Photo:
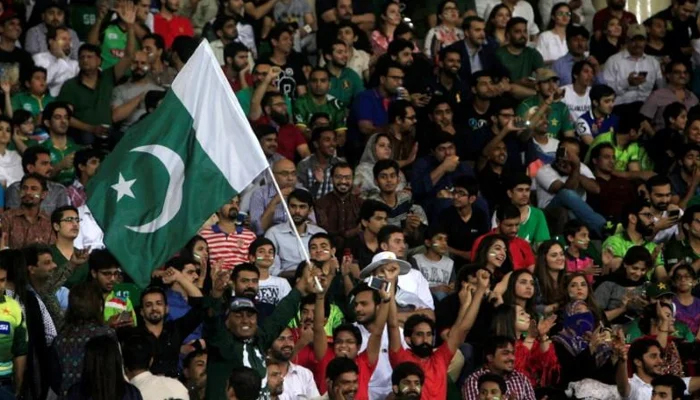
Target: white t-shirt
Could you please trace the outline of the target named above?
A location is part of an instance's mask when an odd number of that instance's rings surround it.
[[[646,383],[635,373],[632,378],[629,378],[630,392],[628,396],[623,399],[625,400],[648,400],[652,398],[653,389],[652,385]],[[688,395],[690,394],[687,389],[689,385],[691,378],[687,377],[681,377],[686,386],[685,394]]]
[[[536,44],[536,48],[542,55],[544,62],[552,62],[562,57],[568,53],[568,46],[564,37],[564,40],[552,31],[543,31],[538,37]]]
[[[556,155],[556,151],[559,145],[559,140],[554,138],[548,137],[547,140],[548,140],[546,144],[542,144],[538,142],[533,138],[531,139],[536,151],[543,154],[547,155],[553,159]]]
[[[653,242],[658,244],[668,242],[672,238],[676,237],[679,232],[679,226],[680,225],[676,224],[657,233],[653,240]],[[669,212],[668,210],[662,213],[662,217],[667,217]],[[679,216],[679,220],[684,214],[682,209],[679,209],[680,213]],[[654,219],[655,223],[659,220],[655,217]]]
[[[435,308],[434,301],[430,290],[430,286],[427,280],[419,270],[412,268],[406,275],[399,275],[398,282],[398,286],[403,290],[416,295],[426,305],[433,311]]]
[[[291,287],[288,280],[275,276],[271,276],[267,279],[259,281],[259,285],[258,294],[255,300],[259,302],[271,304],[276,306],[282,299],[290,293]]]
[[[182,399],[189,399],[189,393],[182,383],[175,379],[167,377],[154,375],[147,371],[132,378],[129,382],[133,385],[140,391],[141,395],[144,400]]]
[[[422,274],[427,280],[430,287],[449,284],[454,271],[454,261],[448,257],[443,256],[437,262],[429,260],[424,254],[415,254],[413,257]]]
[[[568,179],[568,176],[562,176],[554,169],[552,165],[543,165],[537,172],[535,179],[537,190],[538,208],[545,209],[555,196],[547,190],[556,181],[558,180],[565,184]],[[581,163],[580,166],[580,173],[581,175],[591,179],[596,179],[590,170],[585,164]],[[586,199],[586,191],[580,186],[577,192],[585,202]]]
[[[562,101],[569,109],[572,121],[576,121],[581,115],[591,110],[591,103],[589,95],[590,87],[586,88],[586,93],[582,96],[580,96],[574,91],[573,84],[570,84],[560,87],[566,91]]]

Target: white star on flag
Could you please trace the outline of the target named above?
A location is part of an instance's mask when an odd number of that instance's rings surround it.
[[[135,197],[130,187],[135,183],[136,179],[126,181],[121,173],[119,173],[119,178],[118,183],[110,187],[117,191],[117,203],[124,196],[128,196],[132,198],[136,198]]]

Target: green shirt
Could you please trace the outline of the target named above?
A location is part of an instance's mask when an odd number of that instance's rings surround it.
[[[22,309],[18,302],[10,297],[4,295],[0,297],[0,378],[13,378],[13,359],[18,356],[27,355],[28,349],[26,322],[23,317]]]
[[[540,243],[550,239],[550,234],[544,213],[538,208],[529,205],[529,215],[528,219],[520,224],[519,230],[517,236],[531,243]]]
[[[115,315],[117,315],[125,311],[131,312],[132,319],[134,326],[136,326],[137,320],[134,308],[129,298],[121,293],[117,293],[113,290],[105,299],[104,316],[105,321],[107,321]]]
[[[341,101],[328,94],[325,104],[319,105],[315,102],[309,93],[295,100],[293,108],[294,121],[302,130],[307,128],[310,120],[313,115],[317,113],[325,113],[329,115],[331,121],[331,127],[335,130],[346,130],[346,109]]]
[[[89,4],[83,4],[74,2],[70,4],[70,22],[69,26],[73,28],[81,41],[87,40],[87,36],[91,28],[97,21],[97,8],[95,3]]]
[[[334,329],[338,326],[342,324],[344,320],[344,315],[340,308],[336,304],[331,304],[330,310],[330,314],[324,327],[326,332],[327,336],[332,337]],[[301,318],[301,313],[299,312],[296,317],[292,319],[289,323],[289,328],[296,328],[299,326],[298,322]]]
[[[695,341],[695,337],[692,332],[686,324],[677,320],[674,324],[675,331],[670,335],[674,338],[680,339],[687,342],[692,343]],[[626,326],[626,342],[631,343],[635,340],[643,336],[644,336],[639,327],[639,319],[634,319],[630,324]]]
[[[614,257],[624,258],[627,251],[634,246],[641,245],[647,249],[652,255],[657,246],[655,243],[646,241],[642,243],[636,243],[632,242],[624,230],[622,232],[618,232],[608,238],[603,242],[602,251],[608,250],[612,253]],[[660,251],[656,259],[655,266],[664,266],[664,261],[663,256]],[[652,267],[647,273],[647,277],[651,282],[654,275],[654,270]]]
[[[596,137],[590,146],[585,158],[585,163],[589,163],[590,159],[591,150],[598,145],[602,143],[608,143],[613,146],[615,155],[615,161],[614,168],[618,171],[627,171],[629,163],[634,162],[639,162],[641,170],[648,171],[653,170],[653,165],[644,148],[636,142],[632,142],[625,148],[619,147],[615,142],[613,132],[607,132]]]
[[[566,105],[562,102],[559,101],[552,104],[548,113],[548,135],[553,138],[560,139],[563,137],[563,133],[565,132],[574,130],[574,125],[571,120],[570,113]],[[526,117],[528,111],[533,107],[538,107],[542,104],[538,95],[526,99],[517,107],[517,114],[522,118]]]
[[[78,284],[86,281],[88,276],[89,271],[88,264],[84,263],[76,268],[70,276],[66,280],[62,285],[69,289]],[[51,250],[53,261],[60,267],[70,262],[60,251],[55,244],[50,246]]]
[[[55,147],[51,138],[50,138],[39,145],[49,150],[51,159],[51,164],[55,166],[56,164],[60,162],[67,156],[81,149],[81,146],[78,145],[71,139],[67,137],[66,148],[62,150]],[[65,186],[69,186],[75,179],[75,173],[74,168],[72,165],[68,168],[63,170],[53,179]]]
[[[13,111],[23,109],[31,113],[34,118],[42,112],[46,105],[55,100],[50,94],[46,94],[40,97],[35,96],[28,92],[21,92],[11,97],[11,103]]]
[[[248,116],[250,115],[250,109],[253,92],[255,88],[249,87],[236,92],[235,94],[245,115]],[[289,97],[285,96],[285,102],[287,103],[287,107],[288,115],[293,115],[292,101]]]
[[[510,72],[510,78],[513,83],[524,78],[529,77],[539,68],[545,67],[542,55],[535,48],[525,47],[520,55],[514,55],[509,52],[505,45],[496,50],[496,55],[499,60]]]
[[[664,248],[664,256],[666,263],[666,269],[669,271],[675,265],[681,262],[691,264],[695,261],[700,258],[700,254],[695,252],[690,244],[684,240],[679,240],[674,238],[667,242]]]
[[[103,70],[112,67],[118,63],[124,55],[127,42],[127,33],[120,27],[118,23],[110,23],[105,29],[102,34],[101,41],[102,42],[101,49],[102,63],[101,67]]]
[[[88,87],[82,83],[80,74],[73,78],[66,81],[62,87],[57,100],[67,102],[73,104],[74,108],[73,117],[78,119],[83,122],[92,125],[112,125],[112,111],[111,106],[112,92],[115,85],[115,80],[114,69],[110,68],[102,71],[98,79],[97,86],[93,89]]]
[[[353,70],[349,68],[342,68],[339,78],[331,74],[330,75],[330,89],[329,94],[338,99],[346,108],[350,105],[353,98],[360,92],[364,90],[364,85],[361,77]]]

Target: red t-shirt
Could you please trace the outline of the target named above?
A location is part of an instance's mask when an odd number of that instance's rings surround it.
[[[418,364],[424,372],[425,378],[425,382],[422,388],[421,400],[447,399],[447,371],[454,354],[449,348],[447,343],[443,343],[429,358],[423,359],[419,358],[412,352],[402,348],[396,352],[390,351],[389,357],[391,365],[394,368],[404,362],[412,362]]]
[[[278,147],[277,152],[289,160],[294,161],[297,147],[307,143],[300,129],[291,123],[279,127],[278,132]],[[267,116],[263,116],[256,120],[254,125],[266,124],[270,124],[270,120]]]
[[[356,400],[369,400],[369,382],[377,365],[376,361],[373,365],[370,364],[366,350],[358,355],[355,361],[359,371],[358,378],[358,390],[355,397]],[[314,371],[314,376],[320,393],[327,393],[326,376],[326,369],[328,365],[336,356],[331,346],[329,346],[324,357],[317,365]]]
[[[293,363],[304,367],[308,369],[313,372],[315,369],[318,363],[315,358],[315,355],[313,349],[313,344],[309,344],[301,349],[297,354],[292,361]]]
[[[159,12],[154,17],[154,32],[162,36],[164,40],[166,49],[170,49],[171,46],[174,40],[177,36],[186,36],[193,37],[194,33],[192,25],[189,19],[184,17],[175,15],[170,20],[166,20]]]
[[[535,256],[529,243],[521,238],[517,237],[509,240],[508,247],[510,254],[513,267],[513,270],[519,270],[535,264]],[[471,250],[472,262],[475,262],[478,247],[484,237],[497,233],[497,229],[478,237],[474,242]]]

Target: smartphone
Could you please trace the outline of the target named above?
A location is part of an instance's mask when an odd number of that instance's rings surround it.
[[[648,75],[648,71],[640,71],[639,70],[638,75],[642,77],[646,77]]]
[[[313,30],[311,26],[307,24],[308,25],[304,25],[302,29],[307,33],[309,34],[312,33]]]
[[[386,280],[376,277],[369,277],[365,279],[365,281],[369,287],[375,290],[381,290],[387,287],[388,287],[388,283]]]
[[[515,120],[514,125],[517,128],[523,128],[523,129],[528,127],[532,124],[531,123],[530,121],[518,118],[518,119]]]
[[[559,159],[565,159],[569,158],[566,156],[568,156],[566,147],[562,147],[564,146],[560,147],[559,147],[556,152],[556,158]]]
[[[678,219],[680,216],[680,209],[676,209],[674,210],[670,210],[668,214],[669,218],[674,219]]]
[[[124,311],[120,313],[117,321],[121,323],[123,322],[127,322],[131,320],[131,313],[127,311]]]

